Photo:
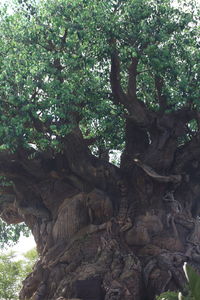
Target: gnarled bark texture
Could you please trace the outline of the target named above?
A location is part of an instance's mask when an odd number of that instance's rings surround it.
[[[90,152],[78,126],[78,121],[72,132],[62,140],[63,150],[60,154],[50,153],[39,153],[35,150],[29,152],[20,150],[13,155],[3,151],[0,156],[0,173],[13,181],[13,189],[2,188],[0,205],[2,218],[9,223],[17,223],[23,221],[30,227],[35,238],[40,258],[33,271],[24,281],[20,299],[49,300],[68,299],[97,300],[154,300],[155,296],[167,290],[183,290],[185,279],[182,268],[185,260],[200,271],[200,224],[199,219],[200,175],[200,143],[199,128],[193,133],[188,131],[188,123],[193,119],[200,125],[198,112],[194,108],[184,107],[173,112],[168,112],[166,100],[162,95],[162,83],[156,77],[156,87],[160,109],[156,112],[148,110],[144,103],[137,99],[136,87],[137,59],[133,58],[129,71],[128,92],[124,92],[120,83],[120,64],[117,52],[113,51],[111,62],[111,84],[114,103],[123,105],[128,113],[126,121],[126,145],[121,157],[121,167],[116,167],[101,158],[94,157]]]
[[[20,299],[75,299],[92,300],[140,300],[144,299],[153,300],[155,296],[166,290],[180,290],[184,287],[185,279],[182,267],[185,260],[199,270],[200,256],[200,231],[198,198],[200,194],[199,173],[199,159],[198,137],[181,148],[174,150],[174,137],[168,138],[169,142],[163,142],[164,134],[155,134],[157,141],[152,139],[151,143],[146,139],[139,139],[136,135],[144,135],[145,131],[141,132],[131,121],[127,121],[127,135],[136,136],[137,144],[132,143],[130,138],[122,157],[122,161],[120,169],[106,162],[90,155],[80,136],[76,133],[71,134],[66,144],[66,152],[50,158],[43,155],[38,155],[31,159],[18,155],[10,159],[10,164],[1,163],[1,169],[11,177],[14,183],[14,188],[2,191],[1,200],[1,218],[10,223],[17,223],[23,221],[30,227],[35,238],[40,258],[36,264],[33,271],[23,282],[23,288],[20,294]]]

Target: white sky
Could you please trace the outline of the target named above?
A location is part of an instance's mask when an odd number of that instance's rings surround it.
[[[28,238],[21,235],[19,241],[15,246],[11,247],[10,247],[5,251],[7,252],[11,251],[11,250],[15,252],[17,260],[18,259],[24,258],[23,257],[22,255],[28,251],[36,247],[36,244],[32,235],[29,237]]]
[[[9,0],[0,0],[0,4],[9,3],[11,1]]]

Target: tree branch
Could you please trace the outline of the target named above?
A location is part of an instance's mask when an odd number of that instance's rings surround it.
[[[28,179],[33,180],[33,175],[25,170],[19,154],[20,150],[19,148],[18,150],[16,150],[15,154],[12,154],[7,151],[4,151],[0,152],[0,176],[5,176],[8,180],[12,180],[16,178],[21,179],[25,181],[30,180]],[[28,157],[28,150],[26,150],[22,149],[24,150],[23,153],[24,154],[23,158],[24,160],[27,155]],[[31,161],[32,160],[29,160],[29,164]],[[1,189],[0,192],[1,194]]]
[[[155,75],[155,86],[157,93],[158,100],[160,108],[160,109],[161,114],[162,112],[163,114],[167,107],[167,99],[165,95],[163,93],[164,81],[162,77],[158,75]]]
[[[0,176],[2,176],[9,177],[9,178],[13,177],[13,170],[14,166],[17,156],[16,154],[13,154],[8,151],[9,150],[5,150],[0,152]]]
[[[120,62],[118,54],[116,49],[115,49],[112,54],[111,57],[111,68],[110,79],[112,91],[114,98],[116,103],[120,103],[124,105],[129,111],[130,109],[130,108],[127,97],[123,90],[121,85],[120,72]]]
[[[167,176],[161,175],[156,172],[150,167],[148,165],[144,164],[140,161],[138,159],[134,159],[134,163],[138,166],[141,167],[146,174],[155,180],[161,182],[170,183],[168,182],[176,183],[180,183],[182,180],[182,175],[171,175]]]
[[[66,161],[69,168],[69,173],[65,175],[70,178],[71,174],[87,184],[94,186],[103,190],[106,190],[108,183],[112,182],[116,183],[117,177],[119,178],[121,173],[120,169],[116,167],[108,162],[98,158],[92,155],[88,147],[87,146],[80,130],[77,125],[71,133],[66,136],[64,142],[63,140],[64,146],[64,156]]]
[[[115,104],[121,103],[128,110],[130,119],[140,125],[144,126],[148,126],[151,121],[151,116],[150,112],[148,113],[144,103],[137,100],[136,93],[136,82],[137,72],[138,58],[132,58],[132,62],[129,68],[129,77],[128,90],[128,94],[125,93],[121,85],[120,70],[120,61],[118,53],[116,47],[116,42],[115,40],[111,42],[111,46],[113,49],[111,56],[111,70],[110,77],[111,87],[114,98]]]
[[[190,141],[178,149],[176,155],[174,163],[174,167],[173,169],[177,172],[183,172],[185,167],[189,162],[196,161],[197,161],[199,165],[200,161],[200,132],[198,132]]]
[[[133,57],[132,60],[132,62],[130,66],[129,67],[129,72],[128,89],[128,95],[133,101],[137,100],[136,91],[136,80],[138,73],[137,74],[138,59],[137,57]]]

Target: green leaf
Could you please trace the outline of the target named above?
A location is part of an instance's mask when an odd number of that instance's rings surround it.
[[[186,267],[186,272],[188,279],[189,284],[189,288],[191,292],[191,294],[194,298],[194,300],[199,300],[200,290],[200,276],[191,266],[187,264]]]

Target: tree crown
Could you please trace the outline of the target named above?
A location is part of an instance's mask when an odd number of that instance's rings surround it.
[[[0,111],[1,125],[0,129],[1,143],[1,148],[15,151],[19,148],[53,149],[53,151],[62,151],[63,141],[70,131],[78,125],[88,142],[93,137],[93,151],[102,147],[108,149],[122,149],[124,140],[124,121],[128,118],[132,118],[144,126],[148,126],[149,120],[153,118],[155,113],[160,114],[183,109],[195,111],[199,109],[198,92],[199,71],[198,30],[198,11],[194,1],[182,2],[183,8],[173,6],[171,0],[91,1],[80,0],[76,1],[58,0],[60,1],[41,1],[37,3],[26,1],[20,1],[15,5],[11,14],[1,8],[1,42],[0,46],[1,58],[1,102]],[[198,120],[196,116],[190,118],[190,129],[196,130]]]

